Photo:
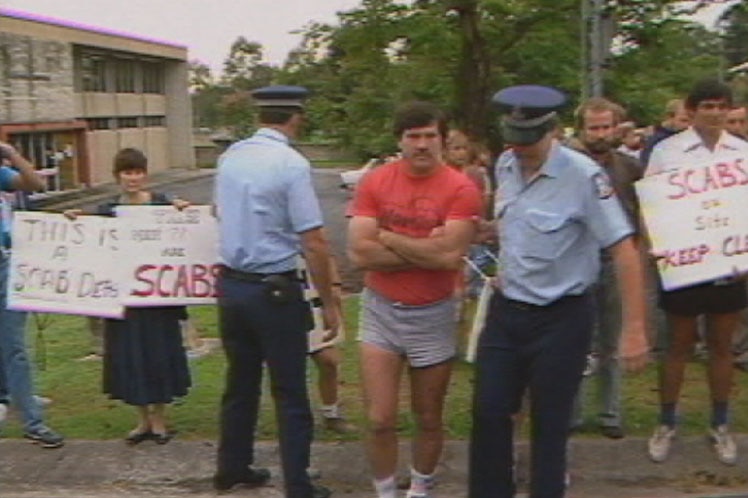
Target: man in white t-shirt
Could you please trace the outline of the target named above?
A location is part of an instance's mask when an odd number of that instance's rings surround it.
[[[706,341],[709,354],[707,373],[712,403],[711,425],[709,435],[719,460],[726,464],[733,465],[737,458],[737,446],[728,431],[728,404],[732,382],[732,337],[739,324],[741,310],[748,304],[745,283],[742,279],[724,278],[669,291],[661,291],[659,305],[666,313],[669,331],[668,344],[660,371],[660,422],[649,442],[649,457],[657,463],[666,460],[676,429],[677,405],[687,361],[691,358],[698,335],[698,318],[703,315],[706,325]],[[652,153],[645,176],[676,170],[699,164],[725,164],[740,169],[748,162],[748,143],[725,131],[726,116],[732,104],[732,95],[729,86],[715,80],[704,80],[695,85],[684,103],[693,123],[689,128],[657,144]]]

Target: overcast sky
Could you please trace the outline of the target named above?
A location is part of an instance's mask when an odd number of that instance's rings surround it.
[[[21,11],[120,31],[181,44],[188,47],[190,59],[198,59],[210,65],[214,71],[219,71],[232,43],[239,35],[261,43],[265,49],[265,57],[268,62],[279,64],[283,62],[288,52],[300,43],[301,37],[290,33],[303,27],[310,21],[335,22],[336,12],[348,10],[360,5],[360,0],[77,0],[0,0],[0,6]]]
[[[190,59],[197,59],[211,66],[215,73],[219,71],[233,41],[240,35],[264,45],[266,62],[281,64],[290,50],[297,46],[302,38],[290,32],[302,28],[310,21],[335,22],[336,12],[349,10],[360,5],[360,0],[0,0],[0,6],[27,12],[177,43],[188,46]],[[713,6],[700,13],[698,19],[712,27],[717,15],[727,6],[740,0],[716,0]]]

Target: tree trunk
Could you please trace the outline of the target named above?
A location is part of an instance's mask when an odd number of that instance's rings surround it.
[[[484,141],[487,135],[489,104],[489,89],[491,65],[486,44],[479,27],[479,15],[478,0],[454,0],[448,3],[448,7],[458,13],[459,32],[461,41],[461,51],[456,78],[456,107],[455,119],[457,123],[468,135],[477,140]]]

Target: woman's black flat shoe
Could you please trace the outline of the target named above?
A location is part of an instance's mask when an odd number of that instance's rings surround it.
[[[136,445],[144,441],[152,438],[153,434],[150,430],[142,432],[132,432],[125,438],[125,442],[129,445]]]
[[[163,445],[168,443],[174,437],[176,433],[173,431],[168,431],[164,433],[160,433],[152,432],[150,435],[150,439],[151,439],[158,444]]]

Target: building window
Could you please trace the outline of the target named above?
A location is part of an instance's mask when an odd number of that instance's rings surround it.
[[[90,118],[86,120],[89,130],[104,130],[111,129],[111,118]]]
[[[115,80],[115,89],[116,93],[135,93],[136,91],[135,83],[136,79],[135,77],[136,67],[135,60],[122,58],[114,58]]]
[[[163,64],[157,62],[143,61],[141,65],[142,69],[142,89],[143,93],[160,94],[165,94],[164,75],[164,69]]]
[[[138,128],[138,117],[119,117],[121,118],[116,118],[117,128]]]
[[[144,122],[144,127],[165,127],[165,116],[146,116],[143,118]]]
[[[82,51],[80,55],[80,87],[83,92],[106,92],[106,57],[102,54],[86,51]]]

